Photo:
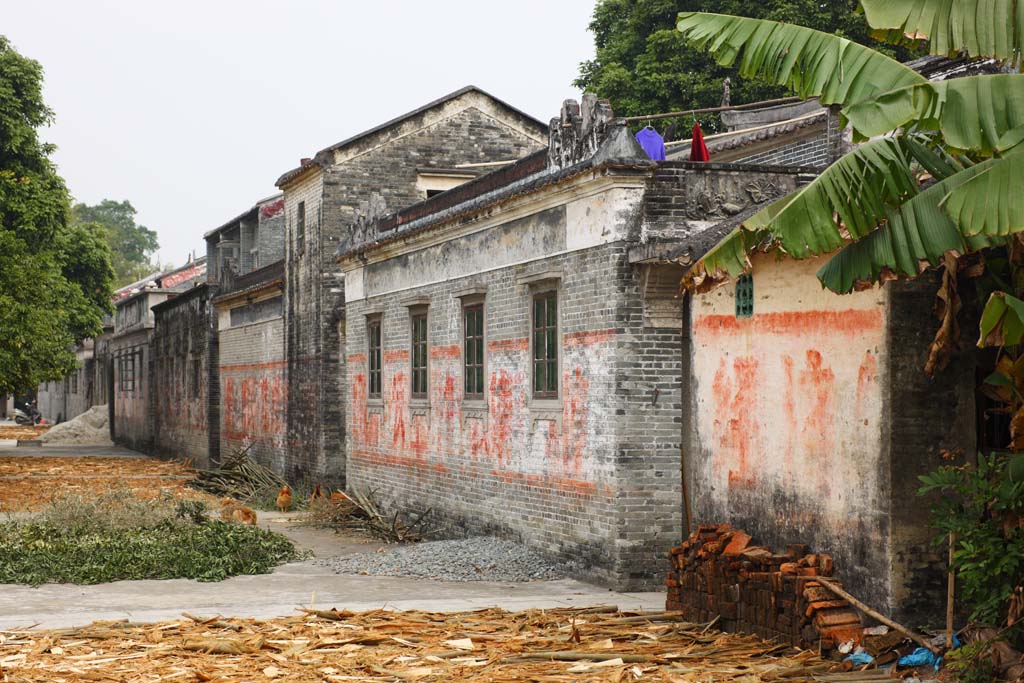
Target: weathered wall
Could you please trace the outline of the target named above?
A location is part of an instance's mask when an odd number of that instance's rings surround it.
[[[615,188],[534,213],[511,210],[507,217],[491,216],[476,229],[442,243],[397,250],[392,257],[346,272],[348,486],[379,491],[388,508],[415,512],[429,507],[451,533],[494,533],[516,538],[545,552],[590,565],[592,578],[621,587],[654,585],[663,554],[678,539],[680,526],[678,426],[680,413],[678,328],[665,330],[644,323],[639,269],[628,264],[626,237],[638,234],[641,187]],[[559,295],[560,399],[534,400],[530,348],[532,294],[553,287]],[[463,289],[482,299],[485,307],[485,399],[465,401],[462,363]],[[430,391],[427,400],[410,399],[409,305],[428,303]],[[383,340],[382,398],[367,397],[367,316],[382,316]],[[636,353],[645,344],[650,355]]]
[[[429,110],[331,153],[332,164],[322,171],[312,172],[285,187],[285,212],[288,237],[286,322],[288,378],[287,438],[290,470],[335,476],[344,476],[344,425],[342,385],[345,370],[339,352],[338,326],[343,317],[343,283],[332,274],[337,272],[334,256],[340,240],[346,236],[357,208],[374,191],[382,197],[389,212],[399,209],[425,198],[417,186],[417,167],[452,167],[465,163],[514,160],[541,146],[535,124],[510,125],[508,112],[500,112],[488,98],[472,93]],[[300,254],[295,239],[297,205],[306,201],[306,245]]]
[[[879,289],[839,297],[822,289],[815,276],[820,261],[779,261],[764,255],[753,258],[754,316],[737,318],[733,284],[692,298],[691,351],[692,396],[691,437],[686,463],[697,522],[729,522],[750,532],[760,542],[781,547],[795,539],[834,555],[851,590],[870,604],[886,604],[890,591],[888,583],[889,521],[888,397],[884,392],[889,367],[885,292]]]
[[[247,448],[249,455],[261,463],[279,472],[284,472],[286,467],[285,412],[287,401],[286,364],[284,360],[284,326],[280,313],[261,320],[231,326],[229,310],[220,333],[220,384],[222,399],[222,421],[220,433],[220,449],[225,454]],[[275,298],[279,306],[281,297]]]
[[[939,278],[930,274],[914,282],[890,282],[885,285],[888,295],[889,381],[885,389],[891,409],[889,440],[891,482],[891,581],[893,617],[904,623],[941,625],[947,580],[947,554],[945,545],[937,547],[931,543],[937,532],[929,526],[931,499],[916,496],[920,483],[918,477],[943,465],[942,450],[972,454],[976,449],[975,366],[976,350],[975,345],[980,307],[972,295],[973,285],[968,281],[960,284],[965,306],[959,318],[961,333],[960,348],[947,368],[928,378],[923,371],[930,344],[940,323],[932,312]]]
[[[140,329],[133,332],[115,337],[110,344],[110,356],[114,369],[112,440],[116,443],[141,452],[150,452],[153,444],[152,414],[149,409],[151,385],[149,367],[151,356],[149,341],[151,329]],[[127,385],[121,380],[126,380],[126,363],[134,357],[134,381]]]
[[[200,287],[155,309],[155,325],[151,342],[155,389],[152,393],[153,401],[153,453],[159,457],[190,459],[198,466],[205,467],[209,465],[208,420],[208,360],[209,304],[207,287]]]

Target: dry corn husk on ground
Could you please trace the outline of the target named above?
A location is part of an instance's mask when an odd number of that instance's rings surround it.
[[[156,499],[168,495],[178,499],[201,500],[213,505],[217,504],[215,497],[185,486],[194,476],[194,471],[186,464],[143,457],[134,458],[118,457],[0,457],[0,512],[25,511],[37,511],[45,507],[53,498],[73,494],[94,497],[117,490],[127,489],[137,498],[144,500]]]
[[[814,655],[747,636],[719,633],[704,625],[682,623],[677,613],[623,613],[611,608],[510,611],[495,609],[458,613],[398,612],[382,610],[360,613],[332,610],[303,610],[295,617],[262,621],[188,615],[177,621],[152,624],[98,622],[86,627],[53,631],[0,631],[0,680],[5,683],[83,681],[153,682],[164,681],[239,683],[246,681],[391,681],[396,682],[473,681],[492,683],[528,681],[657,681],[681,683],[784,681],[799,683],[823,674],[830,680],[859,680],[847,674],[827,674],[834,665]]]

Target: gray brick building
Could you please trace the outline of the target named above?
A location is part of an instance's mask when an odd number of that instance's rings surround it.
[[[297,168],[283,175],[277,183],[284,193],[286,225],[284,328],[287,386],[286,442],[288,450],[287,473],[345,476],[343,399],[344,363],[339,353],[339,328],[344,325],[343,287],[333,255],[339,243],[347,238],[352,221],[359,210],[379,212],[401,208],[459,184],[497,166],[510,163],[543,146],[547,126],[477,88],[469,86],[376,127],[321,150]]]
[[[794,189],[801,169],[650,161],[623,127],[615,125],[607,108],[590,99],[582,112],[570,103],[553,123],[549,147],[495,172],[376,221],[359,219],[338,254],[345,281],[347,481],[353,489],[376,489],[390,508],[415,513],[430,508],[451,533],[497,533],[589,567],[593,578],[625,589],[652,585],[661,573],[663,553],[679,539],[682,522],[681,454],[684,356],[682,308],[676,294],[683,266],[655,255],[666,232],[697,231],[728,219],[720,204],[738,214]],[[719,206],[708,206],[707,197],[718,197]]]

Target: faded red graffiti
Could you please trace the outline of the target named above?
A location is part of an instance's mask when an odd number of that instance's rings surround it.
[[[746,485],[750,483],[753,475],[750,466],[750,459],[754,455],[761,426],[757,420],[756,397],[758,382],[758,360],[752,356],[733,359],[731,374],[728,368],[726,359],[722,357],[713,382],[713,393],[715,408],[716,441],[722,449],[726,450],[735,456],[736,469],[729,469],[728,478],[730,485]]]
[[[741,318],[734,315],[706,315],[698,317],[694,322],[694,334],[716,336],[726,334],[767,334],[782,335],[787,334],[811,337],[818,335],[856,335],[880,329],[883,324],[883,312],[881,308],[864,309],[853,309],[838,311],[809,311],[762,313],[746,318]]]

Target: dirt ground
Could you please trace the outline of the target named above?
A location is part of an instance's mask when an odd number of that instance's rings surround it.
[[[24,426],[8,424],[6,425],[0,425],[0,440],[13,440],[22,439],[27,440],[36,439],[40,436],[48,431],[51,427],[42,425],[36,426]]]
[[[55,497],[71,494],[95,495],[113,490],[130,490],[133,495],[143,500],[151,500],[167,494],[179,499],[204,500],[214,507],[217,498],[184,486],[192,477],[192,471],[185,465],[143,457],[134,458],[116,457],[34,457],[0,457],[0,512],[15,512],[38,511]]]
[[[609,608],[509,611],[494,609],[455,613],[379,610],[360,613],[329,611],[261,621],[195,616],[156,624],[100,623],[78,629],[0,632],[0,680],[15,682],[108,681],[216,681],[222,683],[249,681],[478,681],[492,683],[519,681],[653,681],[674,683],[769,682],[809,683],[836,666],[810,653],[768,643],[753,637],[719,633],[703,625],[681,623],[677,614],[627,614]],[[827,680],[854,680],[841,675]]]

